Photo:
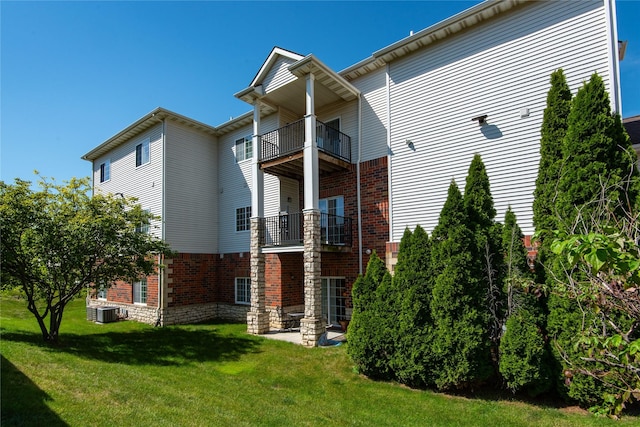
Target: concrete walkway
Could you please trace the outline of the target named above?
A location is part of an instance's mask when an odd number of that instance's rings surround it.
[[[259,335],[265,338],[289,342],[300,345],[302,344],[302,339],[301,334],[299,328],[294,328],[290,330],[273,330],[265,334]],[[346,342],[346,336],[344,332],[337,330],[327,330],[327,339],[333,341]]]

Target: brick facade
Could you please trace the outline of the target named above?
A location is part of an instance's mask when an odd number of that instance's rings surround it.
[[[133,304],[132,285],[120,281],[108,290],[106,301],[91,299],[91,305],[115,305],[130,318],[154,324],[160,315],[161,324],[185,323],[216,318],[245,320],[250,306],[235,304],[235,277],[251,277],[250,252],[226,254],[206,254],[180,253],[170,260],[165,260],[165,278],[166,292],[163,309],[158,310],[158,274],[147,277],[147,305]],[[366,252],[375,250],[380,256],[384,256],[389,235],[388,180],[387,157],[360,163],[363,248],[363,268],[367,264],[369,256]],[[320,198],[343,196],[345,216],[352,218],[352,247],[340,252],[321,252],[321,276],[344,277],[349,292],[359,273],[357,207],[357,178],[356,165],[351,165],[349,170],[320,177]],[[286,311],[302,311],[304,307],[304,269],[303,252],[265,254],[265,310],[271,313],[271,325],[278,327],[279,317],[275,309],[280,306]],[[347,308],[352,307],[351,298],[347,298]]]

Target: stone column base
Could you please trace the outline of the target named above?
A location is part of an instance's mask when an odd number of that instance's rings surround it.
[[[313,347],[317,346],[320,338],[326,331],[326,327],[325,323],[322,319],[304,318],[300,320],[300,329],[302,341],[302,345],[306,347]]]
[[[269,332],[270,328],[270,318],[269,313],[265,312],[251,312],[251,311],[247,313],[247,332],[254,335],[263,334]]]

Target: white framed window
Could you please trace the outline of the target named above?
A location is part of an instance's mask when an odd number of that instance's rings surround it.
[[[251,279],[248,277],[235,277],[235,304],[250,304],[251,300]]]
[[[319,207],[321,214],[321,240],[327,244],[344,244],[345,232],[344,205],[344,196],[335,196],[319,200]]]
[[[240,232],[241,231],[250,231],[251,206],[246,206],[248,207],[244,207],[236,209],[236,231]]]
[[[149,222],[143,223],[145,222],[141,222],[136,228],[135,231],[141,233],[148,234],[150,229]],[[150,213],[150,210],[149,209],[144,209],[144,212],[148,213],[146,214]]]
[[[150,142],[148,138],[136,146],[136,167],[138,167],[149,163],[150,159],[150,148],[149,146]]]
[[[147,281],[148,280],[144,279],[133,283],[133,302],[136,304],[147,304]]]
[[[236,161],[238,162],[249,159],[253,158],[252,135],[248,135],[235,141],[235,147]]]
[[[101,284],[98,288],[97,293],[97,298],[101,300],[106,300],[107,298],[107,287],[105,284]]]
[[[110,160],[107,160],[101,164],[100,165],[100,183],[105,182],[110,180]]]

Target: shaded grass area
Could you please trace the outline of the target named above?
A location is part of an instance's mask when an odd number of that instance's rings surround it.
[[[60,345],[53,347],[43,344],[37,326],[21,301],[2,297],[0,315],[2,366],[2,426],[28,425],[71,426],[99,425],[280,426],[284,425],[425,426],[487,426],[562,426],[637,425],[640,420],[628,417],[616,422],[583,414],[496,398],[479,399],[412,390],[395,384],[370,381],[356,373],[346,354],[346,346],[313,349],[247,335],[245,325],[212,323],[171,327],[159,329],[129,321],[100,325],[85,321],[84,301],[73,302],[62,325]]]

